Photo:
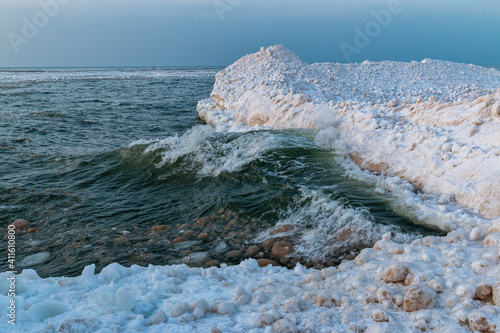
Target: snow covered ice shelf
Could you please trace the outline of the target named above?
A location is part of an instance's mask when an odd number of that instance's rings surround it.
[[[258,53],[245,56],[229,67],[217,74],[211,98],[200,102],[197,109],[201,117],[221,131],[241,130],[245,128],[330,128],[344,145],[345,152],[362,168],[402,178],[424,193],[448,195],[448,199],[470,208],[488,218],[500,215],[500,156],[500,89],[500,71],[476,66],[426,59],[421,62],[364,62],[360,64],[336,64],[324,63],[308,65],[292,52],[279,45],[261,49]],[[455,227],[448,222],[437,220],[431,223],[446,231]],[[460,222],[471,225],[476,222]]]

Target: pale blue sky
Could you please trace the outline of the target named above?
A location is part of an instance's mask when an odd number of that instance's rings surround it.
[[[226,66],[245,54],[257,51],[262,46],[282,44],[296,53],[306,62],[343,62],[392,60],[405,61],[432,58],[484,65],[500,65],[500,0],[399,0],[371,0],[176,0],[1,0],[0,5],[0,66],[201,66]],[[394,13],[378,23],[373,14],[392,7]],[[360,30],[366,35],[366,27],[371,36],[356,36]],[[40,3],[53,4],[44,11]]]

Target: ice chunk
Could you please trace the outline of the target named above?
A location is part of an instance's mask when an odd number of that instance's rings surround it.
[[[193,310],[196,308],[199,308],[203,310],[205,314],[209,312],[209,305],[205,298],[199,298],[191,303],[190,305],[190,309]]]
[[[193,315],[194,318],[199,319],[203,318],[205,315],[205,311],[199,307],[196,307],[193,311],[192,315]]]
[[[150,318],[149,319],[149,325],[154,325],[163,323],[167,322],[168,318],[164,311],[160,310],[159,310]]]
[[[59,315],[67,311],[67,308],[59,301],[52,299],[46,299],[32,306],[28,310],[28,316],[32,321],[39,322],[43,322],[45,319]]]
[[[80,333],[95,332],[97,328],[97,320],[93,318],[82,318],[84,319],[76,318],[69,318],[64,320],[62,324],[60,325],[59,332],[64,333]]]
[[[90,264],[92,265],[85,266],[85,267],[82,272],[82,277],[85,278],[89,278],[94,276],[95,270],[95,264]]]
[[[180,302],[179,302],[173,305],[171,309],[171,316],[174,318],[178,317],[182,315],[187,311],[190,309],[190,305],[186,302],[182,302],[184,301]]]
[[[90,298],[92,302],[99,306],[115,306],[116,304],[116,295],[115,293],[110,291],[107,292],[103,291],[96,291],[91,294],[89,298]]]
[[[50,256],[50,252],[44,251],[45,252],[41,252],[31,255],[27,256],[18,263],[19,266],[24,267],[34,266],[43,263],[48,260]]]
[[[232,314],[236,312],[236,307],[233,303],[229,302],[226,302],[222,301],[224,302],[220,302],[218,306],[217,313],[221,315],[230,314]]]
[[[102,269],[102,270],[98,277],[99,281],[103,282],[107,282],[116,281],[129,274],[129,271],[123,266],[117,263],[112,263],[106,267]]]
[[[23,269],[22,273],[18,276],[21,278],[25,280],[39,280],[41,279],[34,269]]]
[[[281,319],[275,322],[273,326],[274,331],[275,331],[279,333],[293,333],[297,332],[297,328],[295,324],[291,321],[290,320],[285,318],[286,319]]]
[[[189,267],[185,265],[177,265],[179,266],[174,266],[169,269],[167,273],[168,276],[177,278],[184,281],[189,274]]]
[[[117,310],[122,311],[129,311],[133,309],[135,305],[136,296],[135,292],[130,290],[126,288],[119,288],[116,293],[116,306]]]

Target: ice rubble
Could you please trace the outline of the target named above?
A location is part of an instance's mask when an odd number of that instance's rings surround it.
[[[500,252],[500,219],[490,229],[468,233],[458,229],[443,237],[426,237],[407,244],[394,243],[388,233],[371,248],[364,249],[353,261],[346,261],[336,268],[331,267],[320,270],[306,269],[299,265],[294,270],[270,266],[261,269],[255,259],[249,259],[236,266],[227,266],[223,264],[221,268],[189,268],[184,265],[174,266],[124,267],[113,263],[95,275],[93,266],[87,267],[80,277],[40,279],[33,270],[25,270],[17,278],[19,289],[17,299],[17,331],[120,332],[219,332],[273,332],[362,332],[419,332],[423,331],[464,332],[483,326],[481,332],[495,332],[495,327],[500,327]],[[0,329],[11,331],[6,316],[8,285],[0,284],[1,321]],[[1,281],[7,279],[2,272]]]

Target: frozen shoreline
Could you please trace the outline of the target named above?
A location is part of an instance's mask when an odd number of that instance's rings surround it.
[[[113,263],[96,275],[92,266],[87,266],[80,277],[40,279],[32,269],[17,276],[16,293],[17,325],[14,331],[71,332],[211,332],[300,332],[467,332],[473,330],[484,332],[498,332],[500,325],[500,199],[498,189],[500,185],[499,157],[500,127],[500,72],[475,66],[430,60],[415,63],[305,64],[297,56],[279,45],[244,57],[218,74],[211,100],[200,101],[198,108],[201,117],[222,132],[264,128],[317,128],[317,145],[345,152],[345,163],[351,163],[349,157],[363,168],[385,174],[381,176],[353,169],[353,176],[365,181],[380,182],[381,190],[397,192],[402,203],[423,214],[422,222],[449,232],[447,236],[418,239],[409,244],[397,244],[386,234],[371,248],[365,249],[353,260],[320,271],[299,266],[292,270],[281,267],[259,267],[254,259],[247,260],[236,266],[203,269],[174,266],[124,267]],[[9,303],[7,274],[2,272],[0,279],[0,331],[12,331],[6,311]],[[415,192],[412,184],[423,192]],[[456,203],[471,207],[466,209]]]
[[[448,195],[448,199],[465,206],[490,219],[500,215],[500,192],[493,190],[500,187],[500,169],[490,167],[500,164],[500,91],[500,71],[476,66],[426,59],[421,62],[404,63],[394,62],[351,64],[305,64],[294,54],[281,46],[273,46],[242,58],[218,74],[210,100],[200,101],[198,108],[201,118],[221,131],[242,130],[249,127],[280,128],[307,128],[330,129],[332,148],[344,150],[362,168],[407,180],[424,193]],[[457,227],[445,221],[431,223],[447,232]],[[458,216],[446,220],[459,220],[458,224],[477,225]]]
[[[273,327],[279,332],[297,332],[296,327],[304,332],[418,332],[422,331],[467,332],[467,328],[487,327],[481,332],[495,332],[495,327],[499,327],[500,301],[499,266],[500,220],[492,227],[483,234],[476,228],[469,234],[462,231],[454,231],[443,237],[426,237],[407,244],[393,243],[388,233],[372,248],[364,249],[356,259],[322,270],[306,269],[299,265],[292,270],[281,267],[260,268],[255,260],[249,259],[236,266],[216,268],[189,268],[184,265],[174,266],[124,267],[113,263],[98,274],[94,274],[94,266],[88,266],[78,278],[39,278],[33,270],[26,270],[17,277],[17,331],[32,331],[52,332],[64,327],[69,332],[128,332],[137,331],[160,332],[210,332],[214,327],[224,332],[271,332]],[[3,295],[8,285],[2,272],[0,290]],[[2,330],[11,331],[3,312],[1,326]],[[2,296],[2,310],[7,308],[6,297]]]

